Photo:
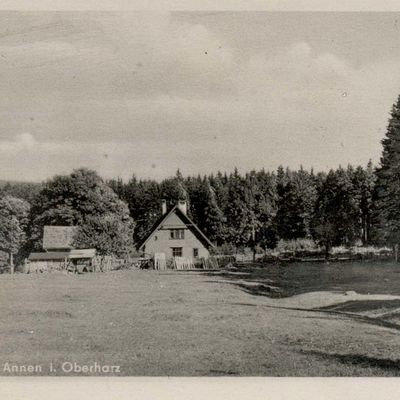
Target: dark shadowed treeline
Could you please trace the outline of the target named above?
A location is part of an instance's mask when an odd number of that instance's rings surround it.
[[[382,189],[379,196],[376,190],[377,174],[370,162],[366,167],[337,168],[326,173],[309,171],[302,168],[296,170],[280,167],[275,171],[258,170],[242,174],[236,169],[230,173],[218,173],[205,176],[185,177],[178,171],[175,176],[160,182],[133,177],[127,182],[117,179],[106,182],[93,171],[82,169],[73,171],[70,175],[58,176],[41,184],[31,184],[9,183],[1,188],[0,197],[10,204],[16,204],[18,198],[25,200],[30,216],[24,226],[25,241],[22,247],[24,256],[33,249],[40,249],[43,225],[76,225],[80,227],[76,244],[82,247],[96,247],[101,254],[124,254],[138,245],[161,214],[161,200],[165,198],[170,208],[180,200],[187,200],[189,215],[206,235],[225,252],[249,248],[258,251],[274,248],[280,240],[311,239],[329,251],[332,246],[343,246],[393,243],[389,239],[397,235],[389,236],[382,231],[387,225],[382,219]],[[3,244],[0,249],[9,253],[14,252],[18,240],[7,236],[8,228],[0,238]],[[11,207],[4,216],[3,227],[17,226],[19,212]],[[388,210],[397,210],[397,203]]]
[[[208,236],[214,242],[219,245],[227,245],[237,248],[249,247],[262,249],[274,248],[280,239],[288,240],[306,238],[312,239],[328,248],[339,245],[372,244],[373,220],[372,216],[375,179],[373,166],[369,163],[366,167],[354,167],[340,168],[324,173],[315,173],[301,168],[296,171],[279,167],[277,171],[270,172],[263,170],[240,174],[236,169],[230,174],[217,173],[205,176],[185,177],[178,171],[174,177],[158,182],[151,180],[140,180],[134,177],[126,183],[121,180],[112,180],[107,183],[128,205],[132,217],[136,223],[133,240],[138,244],[161,214],[161,199],[166,199],[171,207],[178,199],[187,200],[189,207],[189,215]]]

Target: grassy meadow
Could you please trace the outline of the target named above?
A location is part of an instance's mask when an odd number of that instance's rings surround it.
[[[244,375],[267,376],[400,376],[400,370],[400,299],[393,295],[400,295],[400,267],[391,263],[310,264],[240,266],[222,271],[117,271],[101,274],[67,275],[61,273],[1,275],[0,284],[0,335],[0,374],[10,375],[3,367],[5,363],[12,365],[41,365],[41,371],[33,373],[18,372],[13,375],[75,375],[74,371],[63,372],[62,365],[66,362],[89,366],[93,364],[119,366],[119,373],[87,372],[80,375],[114,375],[229,376]]]

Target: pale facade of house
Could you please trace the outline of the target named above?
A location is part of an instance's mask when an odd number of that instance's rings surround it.
[[[194,260],[203,258],[206,259],[209,257],[209,250],[214,246],[211,242],[197,226],[187,215],[187,207],[186,202],[181,201],[167,213],[165,201],[162,207],[163,213],[162,217],[154,226],[138,249],[147,256],[154,257],[155,254],[165,254],[165,259],[170,259],[174,257],[183,257]]]

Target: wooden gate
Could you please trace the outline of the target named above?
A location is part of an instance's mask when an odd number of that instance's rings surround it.
[[[167,268],[165,253],[155,253],[154,258],[154,268],[157,270],[166,270]]]

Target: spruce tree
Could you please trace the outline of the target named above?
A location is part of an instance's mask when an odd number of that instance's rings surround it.
[[[252,198],[251,193],[248,187],[246,187],[246,181],[240,175],[237,169],[235,168],[234,173],[229,176],[228,187],[228,204],[226,209],[227,225],[227,235],[228,241],[237,247],[243,247],[248,245],[251,243],[254,230],[255,221],[254,212],[252,208]]]
[[[136,223],[134,231],[134,240],[136,244],[140,243],[151,228],[156,220],[161,216],[161,196],[159,184],[152,180],[142,180],[138,181],[134,175],[125,186],[123,191],[124,195],[122,200],[126,201],[129,207],[130,214]]]
[[[400,241],[400,95],[396,104],[393,105],[385,138],[382,141],[383,151],[379,167],[376,172],[377,177],[376,188],[376,207],[377,217],[379,224],[379,236],[381,240],[392,245],[397,249]]]
[[[222,244],[225,238],[224,225],[225,218],[222,211],[218,206],[214,189],[211,186],[207,180],[205,181],[206,191],[206,200],[204,212],[204,226],[203,230],[210,240],[220,245]]]
[[[313,176],[302,168],[298,171],[293,172],[288,170],[284,173],[282,168],[278,168],[278,183],[277,188],[278,194],[277,227],[277,231],[280,239],[284,239],[288,240],[302,238],[310,236],[310,223],[313,209],[316,198],[316,190]]]
[[[353,245],[359,236],[358,226],[353,222],[357,220],[359,214],[357,201],[354,197],[354,189],[348,174],[344,169],[340,167],[335,171],[331,169],[322,184],[318,187],[318,191],[314,213],[311,223],[313,237],[322,245],[325,247],[326,255],[328,255],[329,251],[332,246],[344,245],[348,246]]]
[[[262,170],[257,173],[257,182],[258,190],[256,198],[256,203],[257,207],[256,212],[260,227],[256,233],[256,244],[265,250],[268,248],[275,248],[278,240],[277,236],[276,221],[276,217],[278,204],[277,187],[277,178],[275,173],[268,173]]]
[[[348,165],[347,172],[352,182],[354,191],[353,192],[354,199],[357,201],[358,207],[358,215],[354,223],[358,228],[359,238],[364,246],[371,242],[371,235],[373,196],[375,181],[375,176],[372,163],[370,160],[366,168],[359,166],[355,168]]]

